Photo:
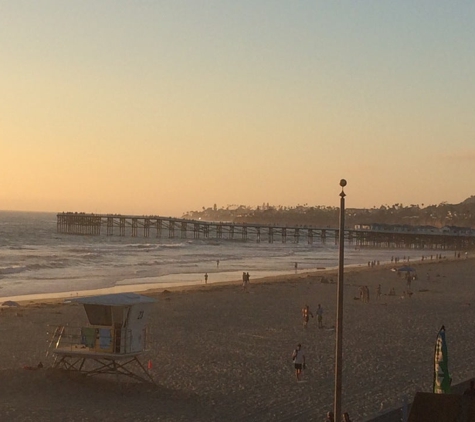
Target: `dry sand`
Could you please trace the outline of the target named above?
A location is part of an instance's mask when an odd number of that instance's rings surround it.
[[[158,385],[154,387],[123,379],[75,376],[67,376],[61,371],[51,369],[52,358],[45,358],[49,325],[67,324],[79,326],[85,322],[85,313],[80,305],[33,302],[19,308],[3,309],[0,313],[0,420],[24,421],[322,421],[333,403],[336,299],[336,283],[322,283],[320,273],[295,275],[252,281],[248,293],[239,285],[210,285],[184,290],[145,293],[158,299],[151,316],[152,348],[142,359],[153,363],[152,373]],[[472,358],[475,341],[475,260],[469,259],[410,264],[417,268],[419,279],[412,283],[412,299],[400,298],[406,283],[386,266],[345,270],[343,369],[343,410],[349,412],[354,422],[366,420],[384,410],[400,406],[405,394],[411,399],[416,391],[430,391],[433,377],[433,350],[438,329],[444,324],[446,328],[451,372],[455,383],[471,378],[475,368]],[[290,355],[298,342],[302,343],[307,359],[305,382],[296,383]],[[307,330],[302,327],[301,308],[307,302],[313,312],[320,302],[324,310],[324,329],[317,329],[316,319],[311,319]],[[371,293],[370,304],[355,299],[361,285],[368,285]],[[46,368],[26,371],[24,365],[34,366],[42,360]],[[375,296],[376,286],[381,283],[383,295],[379,302]],[[396,289],[397,297],[386,296],[391,287]],[[336,271],[327,276],[337,280]]]

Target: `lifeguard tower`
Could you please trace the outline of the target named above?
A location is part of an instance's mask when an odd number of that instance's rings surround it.
[[[71,299],[71,302],[83,304],[90,325],[81,327],[60,326],[56,328],[49,346],[55,346],[52,353],[56,356],[53,367],[60,368],[70,371],[77,371],[87,375],[110,374],[129,376],[137,380],[155,382],[138,357],[147,349],[148,339],[147,319],[155,299],[133,293],[121,293]],[[132,365],[140,370],[141,376],[133,371]]]

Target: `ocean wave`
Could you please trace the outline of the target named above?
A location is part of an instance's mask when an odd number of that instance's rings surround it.
[[[141,249],[152,248],[156,249],[158,245],[154,243],[127,243],[123,244],[113,245],[119,248],[125,249],[129,248],[134,249]]]
[[[155,244],[139,244],[135,246],[139,249],[157,249],[157,245]]]
[[[187,247],[189,244],[182,243],[178,243],[176,244],[159,244],[158,246],[159,248],[168,249],[178,249]]]
[[[1,267],[0,268],[0,275],[15,274],[20,273],[26,271],[27,267],[26,265],[11,265],[13,266]]]
[[[180,265],[184,261],[173,258],[171,259],[152,260],[148,261],[139,261],[134,263],[128,262],[116,262],[111,264],[111,267],[116,268],[132,267],[147,266],[156,266],[173,265],[175,264]]]
[[[26,255],[20,255],[19,258],[23,260],[27,260],[44,259],[46,255],[49,259],[54,259],[58,258],[58,255],[44,254],[28,254]]]
[[[95,252],[88,252],[90,253],[83,254],[79,256],[79,258],[86,259],[94,259],[94,260],[98,259],[102,259],[104,256],[104,254],[103,253]]]
[[[59,261],[57,262],[45,263],[41,264],[37,263],[38,264],[32,264],[26,265],[26,270],[29,271],[36,271],[46,269],[52,269],[65,268],[69,266],[69,264],[63,261]]]
[[[120,268],[131,267],[131,264],[127,263],[112,263],[111,266],[113,268]]]
[[[18,265],[12,265],[8,266],[0,267],[0,275],[19,274],[25,272],[33,272],[48,269],[59,269],[68,267],[69,263],[62,261],[46,263],[41,263]]]
[[[85,248],[69,248],[64,251],[71,253],[84,254],[91,253],[91,248],[83,247]]]
[[[35,276],[27,278],[30,282],[30,280],[49,281],[59,281],[58,278],[59,277],[39,277],[41,276],[33,277]],[[72,276],[61,276],[61,277],[60,281],[62,282],[68,280],[76,280],[79,278],[78,277],[74,275]]]
[[[139,262],[135,265],[140,266],[155,266],[160,265],[163,263],[155,260],[153,261],[145,261]]]

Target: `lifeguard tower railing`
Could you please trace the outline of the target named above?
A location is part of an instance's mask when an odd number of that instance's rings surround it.
[[[49,350],[53,349],[71,349],[69,350],[88,349],[91,351],[118,354],[123,354],[129,352],[132,345],[132,330],[121,328],[114,328],[98,326],[82,326],[84,327],[66,325],[68,326],[54,326],[50,332],[51,336],[49,343]],[[145,352],[150,350],[151,342],[150,329],[147,325],[141,332],[142,338],[141,342],[142,346],[141,352]]]

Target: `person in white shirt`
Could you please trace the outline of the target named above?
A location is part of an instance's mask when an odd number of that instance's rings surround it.
[[[294,363],[294,365],[297,381],[300,381],[302,376],[302,370],[305,369],[305,355],[303,350],[302,349],[301,344],[298,344],[296,350],[295,348],[292,354],[292,359]]]

